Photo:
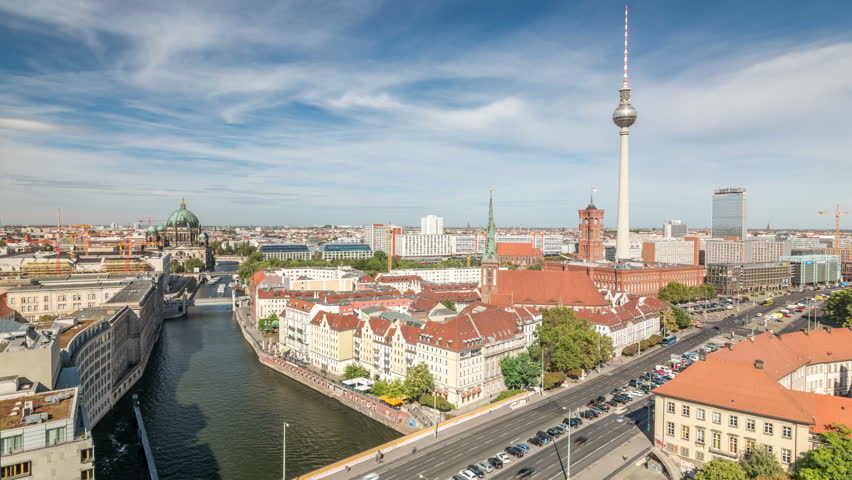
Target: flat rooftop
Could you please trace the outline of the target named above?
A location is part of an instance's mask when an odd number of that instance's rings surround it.
[[[0,334],[0,353],[9,352],[17,352],[44,348],[48,348],[51,343],[51,339],[53,335],[53,331],[42,331],[33,329],[20,330],[22,331]]]
[[[103,305],[118,304],[137,304],[143,299],[145,295],[153,286],[151,279],[139,279],[132,282],[118,292]]]
[[[74,396],[74,389],[55,391],[0,400],[0,431],[25,427],[29,424],[23,422],[22,412],[26,401],[33,402],[32,416],[41,413],[47,413],[47,422],[70,418],[73,414]],[[72,435],[69,431],[66,435]],[[13,411],[18,413],[13,415]]]
[[[59,334],[60,348],[66,348],[70,343],[75,336],[87,327],[101,320],[99,319],[90,319],[86,320],[82,320],[78,321],[78,324]]]

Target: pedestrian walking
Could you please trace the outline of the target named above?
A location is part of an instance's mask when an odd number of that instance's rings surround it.
[[[345,465],[345,470],[346,472],[350,472],[351,471],[351,467],[347,465]]]

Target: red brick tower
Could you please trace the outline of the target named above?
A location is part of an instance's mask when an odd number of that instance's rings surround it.
[[[603,242],[603,224],[604,210],[597,209],[591,198],[589,205],[583,210],[578,210],[580,222],[579,226],[580,234],[580,238],[578,242],[578,249],[577,258],[587,260],[591,262],[602,260],[605,258]]]

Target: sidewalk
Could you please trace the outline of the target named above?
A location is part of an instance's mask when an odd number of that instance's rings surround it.
[[[600,480],[608,477],[625,466],[625,462],[635,458],[652,446],[648,439],[642,432],[637,432],[627,440],[615,447],[604,457],[578,472],[572,472],[572,480]],[[632,467],[623,470],[623,475],[614,475],[618,478],[643,479],[656,479],[665,477],[646,470],[644,465],[634,472]],[[639,462],[643,460],[643,455],[634,462]],[[637,475],[643,473],[647,475]]]

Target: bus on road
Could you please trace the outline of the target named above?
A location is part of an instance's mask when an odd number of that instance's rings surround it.
[[[663,339],[661,343],[662,346],[669,346],[675,344],[677,341],[677,336],[673,335],[672,335]]]

